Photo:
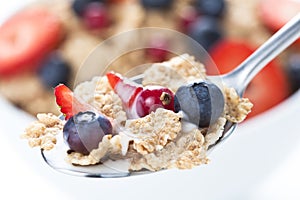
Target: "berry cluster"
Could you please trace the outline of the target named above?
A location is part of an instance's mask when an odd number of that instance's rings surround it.
[[[188,35],[200,44],[202,45],[205,50],[209,50],[216,42],[222,38],[223,34],[222,29],[220,25],[220,19],[225,12],[226,4],[224,0],[196,0],[193,7],[189,8],[189,12],[182,14],[181,24],[186,25],[181,29],[185,30]]]
[[[219,40],[223,37],[222,29],[220,25],[220,19],[224,14],[226,5],[224,0],[196,0],[191,6],[187,6],[177,17],[178,25],[178,29],[189,36],[201,45],[207,50]],[[165,35],[160,37],[154,36],[156,37],[150,38],[149,45],[149,49],[146,50],[146,57],[155,62],[160,62],[164,60],[169,56],[168,52],[169,42]],[[172,5],[174,4],[174,0],[160,0],[156,1],[148,0],[141,0],[141,4],[145,7],[145,11],[152,10],[160,10],[161,12],[172,9]]]
[[[106,76],[115,93],[119,96],[123,103],[123,105],[128,117],[132,119],[144,117],[155,111],[159,108],[170,110],[183,113],[183,120],[196,125],[202,128],[207,127],[216,122],[224,110],[224,98],[220,89],[212,83],[204,82],[198,82],[188,85],[181,86],[175,94],[168,88],[160,86],[150,86],[144,87],[135,83],[130,80],[123,77],[119,74],[109,72]],[[61,84],[55,88],[55,92],[57,104],[61,107],[61,112],[65,114],[67,121],[63,130],[65,142],[67,143],[71,150],[85,154],[89,154],[93,149],[97,148],[104,135],[113,134],[112,124],[109,119],[102,115],[93,111],[94,109],[88,105],[79,101],[67,87]]]

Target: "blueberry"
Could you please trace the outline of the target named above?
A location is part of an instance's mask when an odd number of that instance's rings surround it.
[[[60,56],[58,52],[53,52],[46,58],[40,67],[38,71],[38,74],[41,80],[41,81],[46,88],[52,88],[56,86],[61,83],[65,84],[69,81],[71,70],[71,69],[68,63]]]
[[[89,111],[85,112],[81,112],[75,115],[68,120],[63,128],[63,132],[64,140],[73,151],[81,153],[85,155],[89,154],[92,150],[98,148],[98,144],[102,141],[103,136],[108,134],[112,134],[112,126],[109,120],[105,116],[101,115],[97,116],[94,112]]]
[[[206,17],[201,16],[203,17],[198,17],[195,22],[190,25],[188,31],[188,35],[195,40],[201,45],[202,45],[205,50],[209,50],[211,46],[213,46],[216,42],[222,38],[222,31],[218,21],[216,18],[212,17],[204,16]]]
[[[141,0],[141,4],[146,8],[155,9],[165,9],[170,8],[173,2],[173,0]]]
[[[224,0],[197,0],[196,3],[196,7],[199,12],[203,15],[207,15],[216,17],[220,17],[224,14],[225,8],[226,5]]]
[[[81,17],[83,14],[85,9],[89,3],[96,2],[104,2],[104,0],[74,0],[72,4],[72,8],[73,10],[76,15]]]
[[[198,82],[188,85],[182,86],[178,89],[175,95],[175,100],[174,104],[175,112],[183,111],[184,115],[185,115],[183,119],[197,125],[202,128],[203,127],[207,127],[211,124],[215,123],[220,116],[223,112],[224,108],[224,98],[223,94],[219,88],[215,84],[207,82]]]
[[[292,91],[294,92],[298,90],[300,87],[300,54],[293,54],[291,55],[290,55],[287,61],[287,69],[289,78],[291,82]]]

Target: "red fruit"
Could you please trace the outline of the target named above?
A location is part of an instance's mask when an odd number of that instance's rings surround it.
[[[174,110],[174,94],[168,88],[164,88],[159,86],[153,86],[144,88],[127,79],[123,79],[121,75],[110,72],[106,75],[111,86],[121,99],[124,105],[128,115],[131,118],[143,117],[154,111],[159,107],[171,110]]]
[[[58,17],[48,11],[47,9],[39,7],[32,7],[21,11],[14,15],[3,24],[0,28],[0,75],[10,75],[25,70],[35,68],[38,66],[38,62],[57,45],[61,38],[62,34],[62,28],[61,23]]]
[[[87,28],[93,30],[97,29],[101,29],[107,27],[109,23],[107,8],[106,9],[105,5],[99,2],[90,2],[84,10],[83,15],[83,21]]]
[[[270,63],[253,79],[248,87],[245,92],[244,96],[248,98],[253,102],[254,106],[251,113],[247,117],[252,117],[269,109],[276,105],[285,99],[289,94],[290,89],[289,88],[288,81],[279,64],[276,60],[275,60]],[[219,72],[216,72],[215,68],[211,66],[208,66],[208,71],[210,75],[222,74],[226,73],[232,70],[236,67],[250,55],[254,50],[250,45],[245,42],[240,41],[226,40],[219,43],[211,50],[210,54],[216,65]]]
[[[112,72],[108,72],[106,75],[111,86],[115,92],[121,99],[123,103],[127,108],[131,108],[133,104],[133,103],[137,96],[143,89],[142,87],[127,79],[126,80],[119,74],[114,73]]]
[[[56,104],[60,106],[60,110],[65,116],[66,121],[68,119],[74,115],[80,112],[84,112],[90,110],[94,110],[87,104],[81,103],[74,95],[72,91],[66,86],[63,84],[59,84],[61,85],[56,86],[54,90],[54,92],[56,99]]]
[[[161,62],[167,59],[168,53],[169,43],[167,40],[167,39],[160,37],[153,37],[155,38],[151,38],[148,48],[146,50],[146,56],[152,60],[150,61],[157,62]]]
[[[207,66],[207,74],[210,75],[216,75],[223,74],[227,73],[236,67],[241,63],[249,56],[254,52],[254,48],[253,48],[247,43],[243,41],[229,40],[223,40],[219,42],[211,49],[209,53],[214,62],[215,62],[216,66]]]
[[[264,24],[266,24],[271,30],[276,31],[282,27],[285,24],[294,16],[300,12],[300,1],[296,0],[261,0],[259,6],[261,18]]]
[[[174,111],[174,95],[172,91],[171,91],[167,88],[160,87],[156,87],[154,88],[145,89],[138,95],[136,103],[136,111],[139,117],[143,117],[149,114],[159,108],[163,108]]]
[[[179,21],[179,28],[181,31],[186,33],[192,23],[195,22],[198,16],[198,14],[196,8],[192,6],[185,6],[181,13],[180,12]]]
[[[270,62],[267,67],[266,67],[255,77],[246,90],[244,96],[249,98],[254,105],[252,112],[248,116],[248,118],[252,117],[269,109],[275,106],[287,98],[290,94],[291,89],[287,78],[279,64],[275,59],[274,61]]]

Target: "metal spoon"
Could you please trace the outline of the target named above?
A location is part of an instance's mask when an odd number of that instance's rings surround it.
[[[234,70],[224,75],[218,76],[217,78],[222,80],[223,84],[229,87],[233,87],[241,97],[249,83],[257,74],[263,68],[280,53],[300,37],[300,14],[298,14],[285,25],[243,62]],[[62,138],[57,142],[56,149],[49,151],[41,151],[43,158],[48,165],[57,170],[67,174],[79,176],[89,177],[108,178],[123,177],[153,173],[149,171],[129,172],[127,169],[126,162],[118,161],[109,161],[100,165],[88,166],[80,167],[82,166],[73,166],[65,162],[64,158],[67,148],[64,144]],[[209,151],[213,149],[218,145],[229,137],[234,131],[237,125],[229,122],[226,125],[222,136],[214,145],[210,146]],[[209,79],[213,80],[217,77],[209,77]]]

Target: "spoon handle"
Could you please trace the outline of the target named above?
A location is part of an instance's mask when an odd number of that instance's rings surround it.
[[[252,54],[234,70],[227,74],[223,75],[223,80],[227,85],[235,88],[241,97],[243,93],[250,81],[256,76],[258,72],[262,69],[272,60],[285,49],[289,46],[300,37],[300,12],[286,24],[270,38]]]

